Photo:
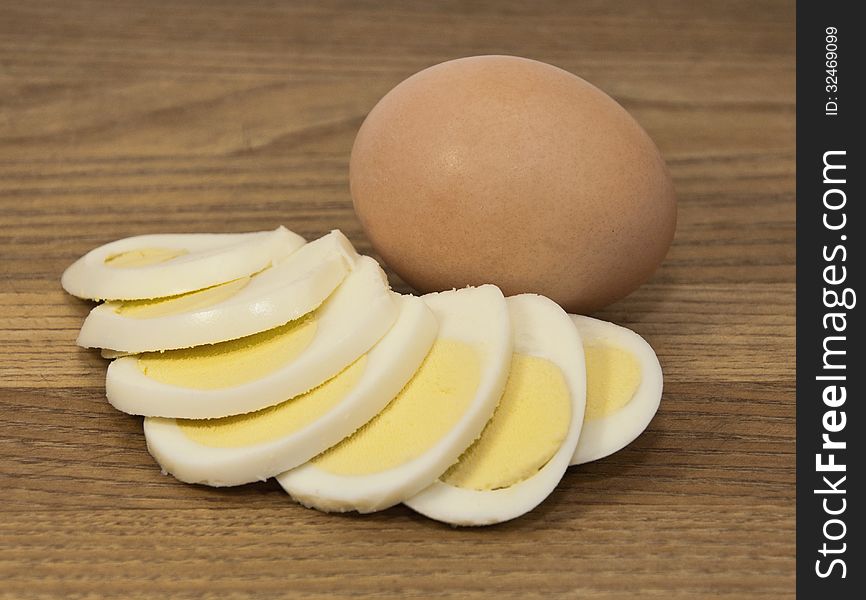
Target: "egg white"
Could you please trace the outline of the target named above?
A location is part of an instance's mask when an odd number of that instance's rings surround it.
[[[630,353],[637,359],[641,372],[641,380],[631,400],[618,410],[608,415],[596,419],[586,420],[571,463],[577,465],[600,459],[614,453],[628,445],[646,429],[659,407],[663,388],[663,375],[659,361],[651,346],[637,333],[612,323],[580,315],[569,315],[582,336],[585,346],[603,340]]]
[[[385,275],[376,261],[368,257],[360,257],[351,273],[316,312],[317,326],[313,339],[300,355],[280,368],[258,379],[235,386],[204,390],[163,383],[145,375],[137,364],[138,356],[126,356],[113,361],[109,366],[106,378],[106,392],[109,402],[116,408],[126,413],[147,416],[198,419],[216,418],[255,411],[278,403],[312,389],[337,374],[372,347],[387,331],[397,318],[399,308],[388,286]]]
[[[334,231],[303,246],[273,266],[253,275],[241,290],[218,303],[180,313],[148,318],[126,315],[118,310],[123,304],[116,302],[108,302],[95,307],[85,320],[76,342],[82,347],[111,349],[121,354],[185,348],[235,339],[277,327],[302,316],[318,307],[341,282],[359,257],[348,240],[340,231]]]
[[[580,437],[585,407],[586,375],[581,337],[566,313],[555,303],[545,297],[532,294],[523,294],[506,298],[514,334],[514,352],[548,360],[559,368],[569,389],[572,410],[570,423],[565,438],[560,447],[544,466],[529,478],[508,487],[494,490],[477,490],[458,487],[438,480],[405,503],[410,508],[432,519],[454,525],[466,526],[490,525],[519,517],[537,506],[552,492],[565,473]]]
[[[415,459],[388,470],[367,475],[348,476],[335,474],[308,463],[278,476],[277,480],[292,497],[306,506],[325,511],[355,511],[366,513],[384,509],[410,498],[429,485],[447,469],[480,434],[496,407],[505,385],[510,365],[513,342],[507,306],[500,290],[492,284],[425,295],[423,299],[433,311],[439,322],[439,339],[456,340],[471,345],[479,352],[481,360],[481,376],[472,402],[457,424],[432,447]]]
[[[202,289],[256,273],[301,247],[306,242],[303,238],[281,226],[272,231],[234,234],[157,234],[129,237],[100,246],[90,251],[67,268],[61,278],[62,287],[70,294],[82,298],[100,300],[126,300],[149,299],[176,295]],[[160,263],[131,267],[119,267],[106,265],[106,259],[119,254],[149,248],[162,248],[186,251],[182,255]]]
[[[222,486],[238,485],[268,478],[304,463],[351,434],[383,409],[411,378],[434,342],[438,326],[435,316],[420,298],[395,295],[401,310],[397,320],[385,336],[367,353],[362,375],[350,392],[325,414],[303,428],[270,441],[238,447],[213,447],[198,443],[185,434],[175,419],[145,418],[144,428],[148,449],[164,470],[183,482]]]

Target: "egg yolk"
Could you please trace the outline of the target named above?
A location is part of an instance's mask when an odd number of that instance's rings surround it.
[[[196,291],[169,297],[153,299],[128,301],[111,303],[116,313],[128,318],[143,319],[162,317],[206,308],[224,301],[241,291],[250,282],[250,276],[235,280]]]
[[[311,343],[316,333],[317,323],[315,313],[310,314],[274,329],[237,339],[216,344],[162,352],[150,352],[139,355],[138,367],[146,376],[163,383],[183,387],[208,390],[234,386],[258,379],[282,367],[299,356]]]
[[[418,370],[410,381],[382,412],[356,432],[312,461],[319,468],[336,475],[367,475],[381,472],[397,467],[417,458],[430,449],[457,424],[473,401],[481,377],[481,362],[478,352],[472,345],[454,340],[437,340]]]
[[[165,262],[188,253],[185,249],[158,248],[143,248],[119,253],[106,257],[104,261],[105,265],[116,268],[128,268],[141,267]]]
[[[631,400],[638,388],[641,380],[641,370],[639,362],[633,354],[618,347],[607,344],[591,344],[584,346],[586,369],[587,397],[585,419],[589,420],[601,418],[619,410]]]
[[[316,388],[274,406],[250,413],[222,418],[202,420],[177,419],[176,423],[183,433],[193,441],[209,447],[226,448],[236,448],[268,442],[298,431],[321,417],[342,401],[355,388],[363,373],[367,356],[362,356],[339,374]]]
[[[547,359],[514,353],[508,381],[504,393],[496,410],[481,436],[441,478],[445,483],[458,487],[484,491],[509,487],[532,476],[549,461],[565,440],[571,422],[572,410],[571,395],[561,370]]]

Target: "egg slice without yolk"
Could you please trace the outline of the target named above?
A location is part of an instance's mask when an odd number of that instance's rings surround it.
[[[568,316],[555,302],[532,293],[506,298],[514,334],[514,350],[510,375],[500,404],[481,436],[440,479],[405,503],[414,510],[433,519],[454,525],[488,525],[516,518],[533,509],[551,493],[566,471],[579,439],[585,408],[585,375],[581,338]]]
[[[148,449],[164,470],[182,481],[217,486],[238,485],[271,477],[302,464],[354,432],[378,413],[407,383],[423,360],[435,339],[438,325],[432,312],[420,298],[395,295],[401,310],[397,320],[384,337],[367,353],[331,379],[310,391],[260,411],[221,419],[199,420],[182,420],[159,418],[145,418],[144,428]]]
[[[627,446],[646,429],[659,407],[663,388],[663,375],[657,356],[649,344],[640,336],[627,328],[586,316],[570,315],[583,340],[586,359],[587,387],[586,414],[581,435],[571,462],[572,466],[603,458]]]
[[[499,401],[507,376],[512,347],[511,326],[504,298],[496,286],[486,285],[426,295],[422,298],[433,311],[439,321],[439,334],[431,350],[411,380],[381,412],[357,432],[306,464],[278,476],[278,481],[291,496],[304,505],[326,511],[355,511],[366,513],[384,509],[413,496],[440,476],[480,434]]]
[[[304,238],[281,227],[271,231],[234,234],[157,234],[136,236],[114,241],[91,250],[67,268],[61,278],[62,287],[70,294],[82,298],[100,300],[137,300],[173,296],[206,288],[252,275],[285,257],[305,244]]]
[[[109,366],[106,378],[106,393],[109,401],[117,410],[142,416],[200,419],[218,418],[255,411],[271,406],[308,391],[326,381],[347,367],[372,347],[387,331],[397,318],[399,307],[388,287],[384,272],[373,258],[360,257],[352,271],[328,299],[316,310],[283,326],[236,340],[186,349],[126,356],[113,361]]]
[[[236,339],[277,327],[303,316],[318,307],[340,283],[359,258],[348,239],[339,231],[335,231],[305,245],[274,265],[256,274],[204,289],[168,298],[104,303],[94,308],[86,319],[79,334],[78,345],[103,348],[126,354],[184,348]]]

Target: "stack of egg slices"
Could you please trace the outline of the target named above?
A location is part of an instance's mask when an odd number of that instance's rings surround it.
[[[622,448],[643,432],[659,406],[663,378],[655,353],[641,337],[621,326],[567,313],[546,297],[524,294],[507,298],[492,284],[413,297],[394,293],[376,260],[358,255],[343,233],[335,230],[311,243],[281,227],[273,231],[237,234],[180,234],[135,236],[96,248],[70,266],[62,276],[63,289],[78,297],[103,301],[85,319],[77,343],[112,359],[107,371],[106,392],[109,402],[122,412],[143,416],[147,448],[164,470],[183,482],[230,487],[273,477],[299,503],[325,511],[378,511],[402,502],[430,518],[456,525],[485,525],[513,519],[534,508],[551,493],[569,465],[596,460]]]

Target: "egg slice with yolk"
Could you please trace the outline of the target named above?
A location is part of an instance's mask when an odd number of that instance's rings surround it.
[[[587,388],[586,413],[581,436],[571,461],[573,465],[594,461],[614,453],[628,445],[646,429],[659,407],[663,386],[662,370],[655,352],[643,338],[629,329],[607,322],[584,316],[570,315],[583,340],[585,355]]]
[[[340,231],[335,231],[305,245],[274,265],[257,273],[204,289],[166,298],[108,302],[95,307],[86,319],[78,336],[78,344],[85,347],[105,348],[124,353],[131,353],[184,348],[236,339],[274,328],[301,317],[318,307],[343,280],[358,258],[349,240]]]
[[[523,294],[507,298],[514,336],[514,351],[509,378],[498,407],[480,437],[440,479],[405,503],[414,510],[436,520],[455,525],[488,525],[516,518],[533,509],[551,493],[566,471],[579,439],[584,416],[586,375],[583,364],[583,348],[579,334],[566,313],[553,301],[539,295]]]
[[[218,419],[197,420],[145,418],[144,428],[148,449],[164,470],[182,481],[217,486],[238,485],[268,478],[302,464],[354,432],[378,413],[407,383],[424,359],[435,339],[438,326],[435,316],[419,297],[396,295],[400,310],[397,321],[374,347],[335,376],[312,390],[260,411]]]
[[[364,513],[384,509],[407,499],[428,486],[448,468],[479,435],[495,409],[505,385],[512,352],[511,324],[503,295],[496,286],[486,285],[426,295],[423,299],[438,318],[439,330],[437,340],[411,380],[381,412],[351,436],[307,463],[278,476],[278,481],[289,494],[304,505],[326,511],[356,511]]]
[[[279,327],[239,339],[185,349],[140,354],[118,358],[109,365],[106,378],[106,393],[110,404],[123,412],[146,416],[197,419],[219,418],[263,409],[308,391],[326,381],[350,365],[381,339],[397,318],[399,307],[377,262],[370,257],[360,257],[352,271],[328,299],[315,311]]]
[[[136,236],[122,239],[95,248],[69,266],[62,275],[61,284],[68,293],[82,298],[100,300],[136,300],[175,296],[243,278],[258,272],[303,246],[306,240],[281,226],[272,231],[234,234],[156,234]]]

